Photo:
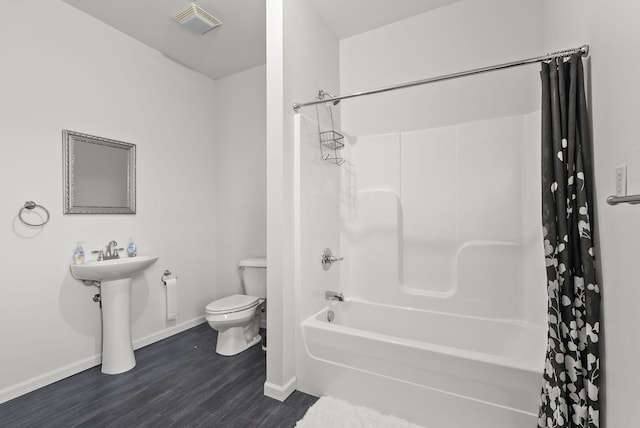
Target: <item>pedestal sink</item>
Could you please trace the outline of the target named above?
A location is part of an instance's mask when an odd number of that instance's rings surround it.
[[[100,282],[102,313],[103,338],[102,361],[102,372],[106,374],[119,374],[132,369],[136,364],[132,343],[130,317],[131,277],[147,269],[157,261],[159,257],[140,256],[136,257],[116,259],[103,261],[94,261],[79,265],[70,265],[71,271],[73,277],[79,280]]]

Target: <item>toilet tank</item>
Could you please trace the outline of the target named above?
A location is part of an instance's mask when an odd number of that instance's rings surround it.
[[[266,258],[250,258],[248,259],[244,259],[239,262],[239,266],[246,295],[262,298],[266,299],[266,282],[267,278],[266,273]]]

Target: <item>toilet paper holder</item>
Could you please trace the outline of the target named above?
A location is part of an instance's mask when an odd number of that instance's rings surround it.
[[[172,272],[166,269],[161,277],[161,280],[164,286],[166,287],[166,280],[174,278],[176,279],[178,278],[177,276],[173,276]]]

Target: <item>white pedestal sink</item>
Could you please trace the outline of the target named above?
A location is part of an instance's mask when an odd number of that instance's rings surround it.
[[[71,265],[71,272],[73,277],[80,280],[95,281],[101,281],[102,324],[103,328],[102,372],[106,374],[119,374],[132,369],[136,365],[132,343],[130,317],[131,281],[132,276],[147,269],[157,261],[158,257],[140,256],[131,258],[125,258],[103,261],[95,261],[80,265]]]

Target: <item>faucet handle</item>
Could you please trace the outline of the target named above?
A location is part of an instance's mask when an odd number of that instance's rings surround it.
[[[322,253],[321,263],[322,265],[323,270],[329,270],[331,267],[332,263],[339,261],[341,261],[345,258],[341,257],[337,258],[333,256],[332,252],[329,248],[325,248]]]
[[[104,258],[104,254],[102,249],[98,250],[91,251],[91,254],[98,254],[96,261],[102,261]]]
[[[112,253],[113,258],[120,258],[118,251],[124,251],[124,248],[114,248],[114,250],[113,255]]]

